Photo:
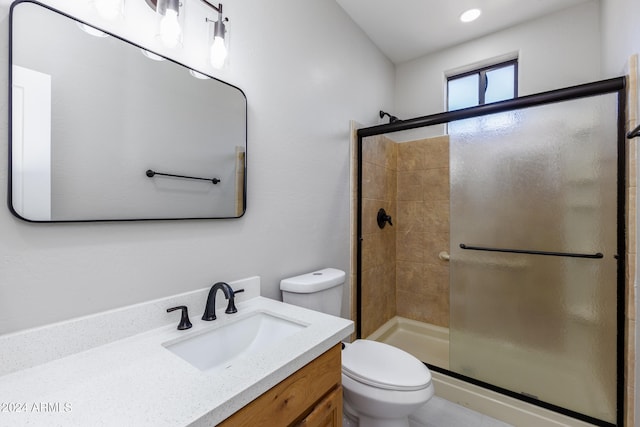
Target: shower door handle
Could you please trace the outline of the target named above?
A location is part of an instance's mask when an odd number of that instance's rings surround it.
[[[487,251],[492,252],[513,253],[526,254],[539,255],[552,256],[567,257],[580,258],[599,259],[603,258],[603,254],[599,252],[594,254],[573,253],[563,252],[556,252],[544,251],[515,249],[497,248],[473,246],[469,246],[464,244],[460,244],[459,247],[462,249],[466,250]]]

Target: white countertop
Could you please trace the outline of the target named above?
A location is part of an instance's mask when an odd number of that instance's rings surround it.
[[[262,297],[256,296],[237,303],[238,314],[225,314],[223,309],[217,309],[218,319],[211,322],[200,321],[200,311],[190,311],[193,328],[183,331],[176,330],[180,312],[174,312],[172,323],[43,363],[0,376],[0,425],[23,426],[201,426],[214,426],[348,336],[353,330],[353,323],[348,320],[305,309]],[[209,328],[216,328],[247,316],[257,311],[264,311],[309,325],[285,340],[246,356],[241,356],[223,370],[201,371],[163,347],[162,343]],[[18,354],[19,345],[12,348]],[[16,334],[14,341],[23,338]]]

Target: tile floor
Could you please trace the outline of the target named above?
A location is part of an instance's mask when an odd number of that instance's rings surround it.
[[[410,427],[513,427],[511,425],[474,411],[467,408],[448,401],[435,395],[429,402],[410,416]]]

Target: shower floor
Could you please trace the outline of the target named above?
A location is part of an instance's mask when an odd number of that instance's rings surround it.
[[[380,341],[401,349],[413,355],[422,361],[445,369],[449,369],[449,330],[446,328],[396,316],[387,322],[367,338],[371,340]]]
[[[389,344],[408,352],[424,362],[445,369],[450,369],[449,356],[449,329],[400,317],[394,317],[366,338]],[[606,413],[605,398],[598,384],[585,384],[584,376],[580,374],[580,363],[576,361],[574,366],[566,366],[558,372],[549,372],[531,369],[525,382],[548,384],[554,384],[553,390],[549,391],[547,397],[550,401],[562,402],[572,407],[597,408]],[[469,353],[491,372],[492,378],[500,378],[500,372],[513,372],[516,366],[507,367],[509,360],[497,356],[514,349],[507,349],[504,343],[494,342],[490,353],[478,351],[483,347],[471,336],[467,341],[469,348]],[[500,413],[492,412],[493,408],[483,412],[484,407],[465,404],[464,399],[453,397],[436,383],[436,394],[484,413],[517,425],[518,419],[499,417]],[[535,361],[550,356],[533,350],[519,352],[514,363],[535,366]],[[587,425],[569,417],[566,425]],[[535,421],[534,425],[546,425]]]

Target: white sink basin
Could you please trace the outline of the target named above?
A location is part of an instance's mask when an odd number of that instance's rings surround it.
[[[307,326],[264,312],[257,312],[249,316],[216,328],[193,334],[183,338],[162,344],[167,349],[202,371],[208,371],[227,367],[239,356],[246,355],[276,344],[281,341],[306,327]]]

